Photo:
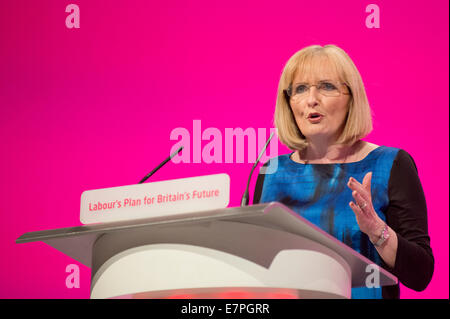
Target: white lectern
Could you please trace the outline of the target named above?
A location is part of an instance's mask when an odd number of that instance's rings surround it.
[[[223,296],[226,291],[244,291],[260,297],[288,294],[297,298],[351,298],[351,287],[365,286],[368,266],[373,265],[371,261],[303,218],[282,204],[273,203],[231,208],[166,217],[100,224],[27,233],[16,239],[17,243],[40,241],[44,242],[92,269],[91,288],[91,298],[164,298],[176,295],[199,296],[210,298]],[[378,268],[380,286],[397,284],[397,278],[382,268]]]

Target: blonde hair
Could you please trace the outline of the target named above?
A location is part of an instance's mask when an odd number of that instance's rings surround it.
[[[336,143],[341,144],[347,144],[351,145],[367,135],[373,130],[371,111],[360,74],[353,62],[346,52],[334,45],[327,45],[323,46],[313,45],[302,49],[294,54],[287,62],[283,70],[279,83],[274,119],[274,124],[278,131],[278,136],[281,142],[289,148],[293,150],[302,150],[306,148],[308,144],[306,139],[301,132],[297,124],[290,106],[284,92],[291,84],[298,72],[306,75],[317,74],[316,64],[325,61],[329,62],[340,81],[346,84],[350,91],[349,109],[344,129]]]

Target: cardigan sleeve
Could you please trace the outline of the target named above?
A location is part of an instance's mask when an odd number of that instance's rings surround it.
[[[407,287],[417,291],[421,291],[425,289],[431,280],[434,269],[434,259],[430,243],[430,238],[428,233],[427,210],[425,198],[415,163],[411,156],[405,150],[399,150],[392,167],[388,185],[389,205],[385,213],[387,224],[396,232],[398,239],[398,244],[394,268],[384,267],[391,271],[398,278],[401,283]]]

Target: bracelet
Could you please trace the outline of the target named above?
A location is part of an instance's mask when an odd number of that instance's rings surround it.
[[[385,224],[380,237],[377,241],[378,242],[372,243],[377,247],[379,247],[383,245],[387,240],[390,236],[389,232],[388,231],[388,226]]]

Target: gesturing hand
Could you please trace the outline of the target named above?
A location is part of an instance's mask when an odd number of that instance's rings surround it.
[[[352,195],[355,201],[356,202],[351,201],[349,204],[355,214],[357,222],[361,231],[371,237],[371,239],[377,237],[384,224],[383,220],[376,213],[372,203],[371,192],[371,184],[372,172],[368,172],[364,177],[362,185],[355,179],[351,176],[347,185],[352,191]]]

